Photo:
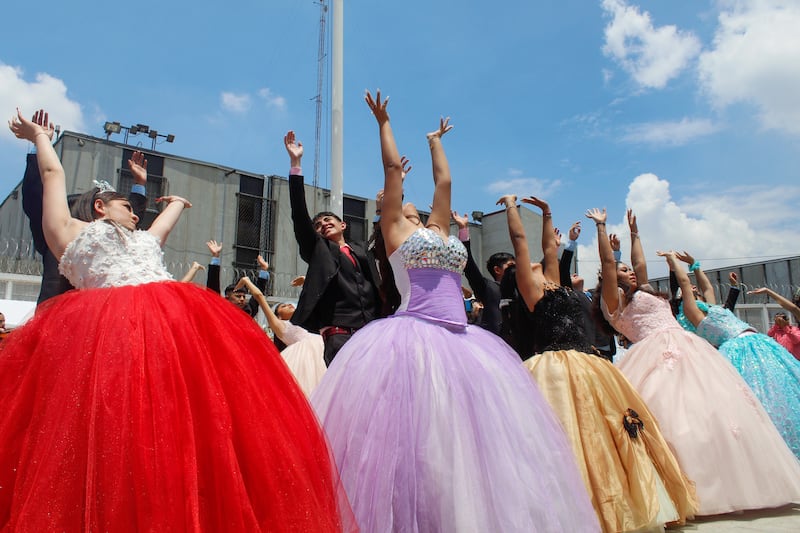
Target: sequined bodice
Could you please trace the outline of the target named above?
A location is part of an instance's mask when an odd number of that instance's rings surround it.
[[[401,298],[401,304],[397,312],[419,315],[443,322],[462,325],[466,324],[466,316],[461,289],[461,274],[466,263],[467,254],[463,244],[454,236],[444,239],[431,229],[421,228],[413,233],[389,258]]]
[[[624,309],[618,308],[614,315],[608,315],[606,305],[603,301],[603,309],[612,326],[629,340],[635,343],[655,332],[671,329],[682,329],[674,317],[669,303],[664,299],[648,293],[643,290],[637,290],[631,300]],[[624,297],[620,290],[619,297],[621,301]]]
[[[542,353],[546,351],[573,349],[587,353],[591,350],[590,344],[586,338],[581,305],[571,290],[561,287],[544,291],[544,296],[537,302],[532,315],[535,343],[534,349],[536,353]]]
[[[715,346],[718,347],[727,341],[740,335],[746,331],[756,331],[752,326],[741,320],[729,310],[723,307],[717,305],[713,305],[708,308],[708,314],[700,323],[697,328],[697,334],[705,339]]]
[[[75,239],[68,244],[59,264],[59,271],[78,289],[133,285],[173,279],[163,264],[163,255],[158,238],[145,231],[131,231],[104,220],[98,220],[87,225]]]

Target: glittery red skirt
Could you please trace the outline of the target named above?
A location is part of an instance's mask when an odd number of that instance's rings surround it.
[[[356,529],[323,433],[308,402],[269,339],[249,316],[213,293],[188,283],[165,282],[126,287],[73,291],[46,303],[32,320],[0,343],[0,530],[25,532],[64,531],[250,532],[265,531],[350,531]]]

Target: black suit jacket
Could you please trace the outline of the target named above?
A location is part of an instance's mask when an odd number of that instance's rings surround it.
[[[36,153],[27,154],[26,168],[22,184],[23,210],[28,217],[34,246],[37,252],[41,253],[43,260],[43,271],[40,292],[37,302],[38,305],[51,298],[74,288],[58,271],[58,261],[48,247],[43,232],[42,224],[43,208],[43,188]],[[146,207],[146,197],[137,193],[131,193],[129,198],[133,211],[142,220]]]
[[[291,322],[301,326],[310,331],[316,332],[323,327],[331,325],[320,323],[317,306],[328,288],[339,272],[339,261],[342,256],[338,245],[321,236],[314,230],[312,221],[307,209],[303,176],[297,175],[289,175],[289,194],[294,231],[301,258],[308,264],[305,281]],[[378,304],[380,300],[377,285],[379,279],[375,262],[362,245],[353,243],[348,243],[365,278],[372,286],[374,293],[374,301]],[[379,315],[379,305],[376,305],[375,316]]]
[[[467,261],[464,273],[467,280],[471,287],[476,298],[483,303],[484,307],[479,325],[483,328],[497,335],[501,334],[502,317],[500,309],[500,284],[492,279],[487,278],[482,275],[479,267],[475,262],[471,252],[471,241],[462,241],[467,251]]]

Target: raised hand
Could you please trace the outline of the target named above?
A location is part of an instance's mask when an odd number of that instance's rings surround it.
[[[219,257],[222,249],[222,243],[218,243],[217,241],[213,240],[209,240],[206,244],[213,258],[214,257]]]
[[[303,154],[304,151],[302,143],[296,140],[295,132],[291,130],[287,132],[284,138],[284,144],[288,154],[289,154],[292,167],[300,167]]]
[[[259,254],[257,257],[257,261],[260,270],[265,271],[269,270],[269,263],[264,259],[262,255]]]
[[[409,159],[405,156],[401,156],[401,169],[402,167],[401,178],[404,180],[407,175],[412,169],[413,168],[410,163]]]
[[[290,285],[294,287],[302,287],[304,284],[305,280],[305,276],[297,276],[291,280]]]
[[[610,234],[609,237],[609,242],[613,251],[620,251],[621,247],[621,244],[617,234]]]
[[[168,204],[175,202],[181,202],[186,209],[191,208],[192,206],[191,202],[179,196],[169,195],[170,196],[165,196],[154,199],[156,203],[166,202]]]
[[[499,199],[496,203],[496,205],[504,205],[507,209],[511,207],[516,207],[517,196],[512,194],[508,194],[510,195],[505,195]]]
[[[684,252],[673,252],[676,257],[676,258],[690,265],[694,264],[695,260],[693,256],[686,251],[682,251]]]
[[[750,295],[763,294],[767,294],[769,295],[770,290],[765,287],[761,287],[748,291],[747,294]]]
[[[468,227],[468,218],[466,213],[461,217],[456,210],[451,211],[451,215],[456,224],[460,229]]]
[[[387,109],[389,99],[388,95],[381,103],[381,93],[379,88],[376,92],[376,96],[373,100],[372,94],[367,90],[365,96],[365,101],[375,117],[379,125],[390,121]]]
[[[43,110],[39,110],[34,116],[34,122],[23,117],[21,111],[17,108],[17,113],[8,122],[9,128],[14,135],[18,138],[34,142],[37,135],[47,135],[48,139],[52,139],[54,132],[54,125],[50,123],[48,114]],[[39,122],[43,123],[40,126]]]
[[[734,272],[730,272],[729,275],[729,284],[734,287],[738,287],[738,277],[736,273]]]
[[[32,118],[32,122],[42,127],[48,135],[51,141],[52,141],[54,134],[54,129],[52,123],[49,122],[49,114],[43,110],[38,110],[40,111],[35,112]]]
[[[569,231],[568,235],[569,241],[575,241],[579,238],[581,231],[581,221],[577,221],[572,224]]]
[[[434,139],[440,139],[448,132],[453,129],[453,125],[449,125],[450,117],[442,117],[440,120],[440,125],[438,130],[431,132],[426,135],[427,139],[430,141]]]
[[[557,248],[560,247],[562,235],[559,229],[558,228],[554,228],[555,240],[555,244]]]
[[[540,208],[545,216],[550,214],[549,205],[546,201],[537,197],[531,196],[529,197],[522,198],[522,203],[530,204]]]
[[[593,208],[586,211],[586,217],[592,220],[597,224],[605,224],[607,219],[606,207],[601,210],[598,208]]]
[[[141,151],[135,151],[128,161],[129,168],[136,184],[142,185],[146,184],[147,178],[147,161],[144,155]]]
[[[627,219],[629,227],[630,233],[633,235],[638,235],[638,230],[637,219],[635,215],[631,209],[627,209]]]

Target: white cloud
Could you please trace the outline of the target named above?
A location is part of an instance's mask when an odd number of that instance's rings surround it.
[[[641,174],[630,183],[625,205],[632,209],[637,217],[639,231],[648,265],[648,273],[651,278],[664,277],[668,272],[664,260],[656,256],[656,250],[688,250],[708,269],[749,263],[780,256],[797,254],[796,233],[788,228],[793,228],[797,205],[800,200],[800,186],[785,186],[778,188],[767,185],[755,185],[723,191],[716,190],[677,201],[671,197],[669,182],[652,174]],[[579,271],[587,280],[587,287],[596,282],[595,274],[599,266],[596,237],[592,243],[579,246]],[[629,232],[624,213],[609,213],[608,232],[618,234],[622,242],[623,262],[630,259]]]
[[[699,61],[699,73],[701,84],[715,106],[721,108],[739,102],[750,103],[758,108],[760,121],[765,128],[782,130],[800,135],[800,34],[797,30],[800,26],[800,4],[795,0],[726,1],[718,19],[719,23],[714,39],[713,49],[702,54]]]
[[[266,101],[268,107],[275,108],[281,110],[286,110],[286,99],[282,96],[275,94],[268,88],[261,88],[258,93],[259,97]]]
[[[86,130],[85,118],[80,104],[70,99],[67,93],[67,87],[63,81],[45,73],[37,73],[33,81],[25,80],[23,69],[0,63],[0,111],[6,114],[6,119],[10,118],[17,106],[27,116],[32,116],[35,110],[45,109],[54,123],[60,125],[63,130],[71,130],[81,132]],[[0,138],[15,139],[6,126],[0,129]]]
[[[690,32],[682,32],[673,25],[655,27],[648,12],[640,12],[638,7],[628,5],[624,0],[602,0],[602,6],[611,19],[605,29],[605,42],[603,52],[616,61],[630,74],[639,85],[645,88],[662,88],[688,66],[692,59],[697,56],[701,48],[700,40]]]
[[[562,183],[558,180],[548,180],[532,177],[526,177],[523,171],[512,168],[507,170],[507,176],[496,180],[486,186],[486,190],[492,193],[500,195],[511,194],[516,194],[521,197],[531,195],[545,197],[543,198],[551,197],[560,187]]]
[[[223,109],[236,113],[243,113],[249,110],[251,106],[251,97],[247,94],[238,94],[230,92],[222,92],[220,98]]]
[[[710,135],[719,130],[719,126],[707,119],[691,119],[685,117],[679,121],[668,121],[643,123],[627,126],[621,140],[628,143],[673,146],[680,146],[704,136]]]

